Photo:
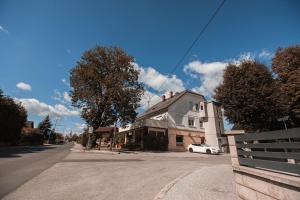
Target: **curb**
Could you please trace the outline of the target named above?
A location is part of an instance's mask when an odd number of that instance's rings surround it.
[[[193,172],[187,172],[183,174],[176,178],[172,181],[163,187],[160,191],[154,198],[153,200],[159,200],[163,199],[168,191],[179,181],[185,177],[191,174]]]

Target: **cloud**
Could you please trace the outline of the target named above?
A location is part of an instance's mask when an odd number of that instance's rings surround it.
[[[223,81],[223,72],[226,67],[229,64],[226,62],[202,62],[198,60],[191,62],[184,66],[184,71],[186,74],[190,74],[195,77],[196,76],[198,76],[202,83],[201,86],[192,88],[192,91],[202,94],[207,97],[211,97],[214,93],[214,89]]]
[[[253,61],[257,58],[266,59],[271,59],[274,54],[265,49],[264,49],[259,53],[245,52],[240,54],[237,58],[230,59],[222,61],[208,62],[203,62],[199,60],[195,60],[191,62],[184,66],[184,72],[193,78],[199,78],[202,84],[193,88],[192,87],[192,91],[197,92],[202,94],[208,98],[210,98],[214,95],[214,91],[217,86],[223,81],[223,74],[224,70],[229,63],[233,63],[237,65],[241,64],[242,61]]]
[[[63,92],[62,93],[57,90],[54,90],[54,96],[52,96],[52,99],[56,100],[64,104],[69,103],[71,102],[71,98],[68,93],[68,92],[65,91]]]
[[[20,90],[27,91],[31,91],[31,85],[23,82],[19,82],[20,83],[16,84],[16,87],[20,89]]]
[[[274,55],[275,54],[271,52],[266,49],[263,49],[258,55],[259,58],[264,59],[272,59],[272,58]]]
[[[160,101],[160,97],[157,95],[147,90],[146,90],[143,95],[140,102],[141,108],[145,110],[149,108],[154,105]]]
[[[19,103],[19,102],[25,107],[28,112],[39,116],[45,116],[47,115],[59,117],[66,116],[76,116],[80,115],[79,111],[77,110],[72,110],[67,108],[63,105],[61,104],[57,104],[53,106],[47,104],[39,101],[39,100],[32,98],[14,98],[15,101]]]
[[[68,81],[64,78],[61,79],[61,80],[63,84],[70,88],[70,86],[69,82],[66,82]]]
[[[139,81],[143,83],[147,86],[150,87],[158,92],[163,92],[170,91],[179,92],[184,90],[185,88],[182,80],[176,77],[178,76],[174,75],[164,75],[159,72],[155,69],[151,67],[143,68],[145,67],[140,67],[137,63],[133,63],[134,67],[140,71]]]
[[[8,30],[7,31],[4,27],[0,25],[0,32],[3,32],[7,34],[9,33]]]
[[[82,130],[88,127],[87,126],[85,123],[75,123],[75,126],[77,130]]]

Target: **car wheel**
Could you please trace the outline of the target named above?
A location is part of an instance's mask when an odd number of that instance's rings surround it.
[[[206,152],[207,154],[211,154],[211,150],[209,149],[207,149]]]
[[[193,149],[191,148],[189,148],[189,152],[193,152]]]

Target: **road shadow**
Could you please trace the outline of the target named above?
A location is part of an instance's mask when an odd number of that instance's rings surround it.
[[[20,157],[23,155],[21,154],[33,153],[40,152],[45,150],[57,148],[57,147],[51,145],[47,146],[46,146],[40,145],[42,146],[24,146],[6,147],[1,147],[0,150],[0,158],[13,158]]]

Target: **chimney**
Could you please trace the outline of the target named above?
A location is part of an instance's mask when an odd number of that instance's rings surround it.
[[[173,96],[173,91],[170,91],[169,94],[170,98],[174,97]]]
[[[164,94],[163,96],[162,94],[161,99],[162,102],[166,100],[166,98]]]

